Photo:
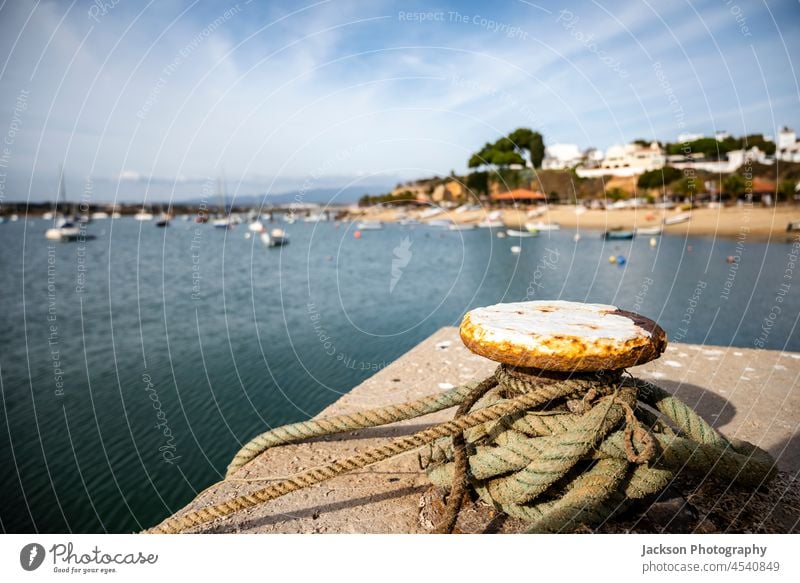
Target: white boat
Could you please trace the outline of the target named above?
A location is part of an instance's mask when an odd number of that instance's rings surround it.
[[[294,224],[296,221],[296,217],[293,212],[292,214],[291,212],[283,215],[283,220],[288,224]]]
[[[261,235],[261,239],[264,244],[271,247],[283,246],[289,243],[289,238],[287,233],[283,229],[275,228],[269,234],[265,230]]]
[[[477,226],[480,228],[503,228],[504,226],[502,219],[502,211],[492,211],[487,215],[485,219],[479,222]]]
[[[224,218],[219,218],[212,221],[212,224],[214,228],[222,229],[226,229],[233,228],[234,224],[229,217],[222,217]]]
[[[429,208],[421,213],[419,216],[420,219],[425,219],[433,217],[438,215],[444,212],[444,209],[438,208]]]
[[[684,213],[682,214],[676,215],[672,217],[664,218],[663,223],[665,225],[673,225],[683,223],[689,221],[691,217],[691,213]]]
[[[658,235],[662,234],[663,230],[663,226],[653,226],[651,227],[637,227],[634,231],[636,236],[641,236]]]
[[[525,222],[525,228],[530,231],[543,232],[560,230],[560,223],[546,223],[540,221],[536,222]]]
[[[15,222],[19,220],[19,216],[16,214],[12,214],[10,217],[10,221],[13,222]]]
[[[113,212],[111,215],[111,218],[114,219],[119,219],[122,217],[121,213],[117,212]]]
[[[265,229],[262,223],[261,222],[256,220],[257,221],[250,222],[248,225],[248,231],[255,232],[263,232]]]
[[[304,222],[309,223],[315,223],[329,220],[324,213],[317,213],[315,214],[311,214],[304,218]]]
[[[403,226],[412,226],[421,224],[416,220],[411,218],[406,218],[398,220],[398,225]]]
[[[477,224],[450,224],[448,227],[449,230],[454,231],[468,231],[477,229]]]
[[[534,218],[538,217],[542,215],[547,211],[547,207],[545,206],[541,206],[543,207],[537,207],[528,211],[527,213],[527,217],[530,218]]]
[[[56,216],[54,212],[48,212],[50,211],[46,212],[42,215],[42,219],[45,220],[49,221],[55,219]]]
[[[152,213],[142,211],[134,215],[134,219],[138,221],[149,221],[153,220],[154,217]]]
[[[383,229],[383,223],[379,221],[362,221],[356,224],[356,228],[359,230],[379,230]]]
[[[436,219],[427,222],[427,226],[442,228],[448,228],[452,225],[452,221],[448,219]]]
[[[507,229],[506,234],[510,237],[514,237],[527,238],[536,236],[536,233],[527,231],[523,231],[512,229]]]
[[[478,228],[488,228],[492,229],[499,228],[504,228],[504,223],[500,220],[487,220],[480,221],[477,225]]]
[[[80,229],[74,222],[62,219],[58,221],[57,226],[46,230],[45,237],[50,240],[71,241],[77,240],[80,234]]]
[[[109,217],[108,213],[101,211],[97,211],[99,212],[93,212],[91,216],[92,220],[97,220],[108,219]]]
[[[519,246],[512,246],[510,249],[510,251],[514,254],[519,254],[521,251],[521,247]]]

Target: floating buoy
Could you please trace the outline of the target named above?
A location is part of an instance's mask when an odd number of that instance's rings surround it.
[[[362,235],[360,230],[356,230],[353,234],[354,238],[359,239],[361,238],[361,234]]]
[[[581,237],[582,236],[578,233],[576,233],[573,238],[574,242],[576,242],[580,241]]]
[[[652,247],[656,247],[658,242],[656,238],[654,237],[652,237],[649,242],[650,246]]]
[[[617,265],[624,265],[626,262],[626,260],[624,256],[620,255],[616,257],[616,261]]]
[[[617,256],[614,255],[610,255],[608,259],[609,263],[613,264],[617,262]]]
[[[521,247],[519,246],[512,246],[510,249],[512,253],[517,254],[521,252]]]
[[[737,258],[735,256],[729,255],[726,259],[727,263],[731,264],[737,262]]]
[[[250,232],[246,232],[245,235],[245,239],[249,239],[251,238],[251,234]]]
[[[496,236],[498,237],[496,238],[505,238],[506,236],[506,234],[505,233],[501,231],[502,232],[498,232]]]

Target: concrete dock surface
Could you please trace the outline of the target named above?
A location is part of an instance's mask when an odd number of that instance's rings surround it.
[[[697,491],[683,492],[694,517],[687,522],[668,520],[670,529],[654,520],[638,520],[605,525],[599,532],[800,532],[800,353],[675,343],[657,360],[629,370],[633,375],[656,383],[681,398],[723,434],[752,442],[772,453],[781,471],[774,483],[757,494],[733,491],[707,480]],[[429,533],[422,507],[431,500],[431,486],[419,464],[418,453],[412,452],[238,513],[195,530],[199,532],[302,533]],[[491,374],[498,365],[465,349],[455,328],[447,327],[440,330],[319,413],[319,417],[341,414],[419,398]],[[453,408],[409,421],[271,449],[237,472],[232,479],[209,488],[176,515],[262,488],[271,481],[359,452],[399,435],[410,434],[453,417]],[[476,510],[478,520],[491,519],[494,511],[487,507]],[[481,531],[468,526],[465,531]]]

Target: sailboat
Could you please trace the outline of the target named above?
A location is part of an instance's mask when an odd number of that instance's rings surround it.
[[[227,207],[225,197],[225,190],[223,180],[219,178],[218,183],[219,196],[222,204],[222,217],[214,219],[213,224],[214,227],[220,229],[228,229],[233,228],[234,224],[231,220],[231,218],[227,211]]]
[[[80,229],[74,221],[68,218],[58,216],[58,209],[59,199],[63,198],[66,204],[66,190],[64,177],[63,165],[60,170],[59,189],[54,205],[53,215],[54,223],[53,227],[45,231],[45,237],[50,240],[69,241],[74,241],[78,239],[81,233]]]

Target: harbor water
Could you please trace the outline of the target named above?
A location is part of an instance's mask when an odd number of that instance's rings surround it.
[[[443,326],[457,325],[467,309],[499,302],[559,299],[613,304],[654,318],[667,330],[670,340],[700,344],[800,351],[796,325],[800,315],[799,246],[791,242],[663,236],[652,246],[649,237],[607,242],[597,233],[585,232],[577,243],[569,230],[545,233],[533,238],[498,238],[492,230],[451,231],[437,227],[389,225],[354,236],[355,225],[326,222],[285,225],[291,244],[269,249],[242,224],[230,231],[179,219],[159,230],[150,222],[125,219],[93,221],[86,229],[95,239],[68,243],[48,242],[43,234],[49,223],[37,218],[0,225],[0,380],[3,414],[0,418],[0,461],[4,468],[0,524],[6,532],[132,532],[151,526],[189,502],[199,491],[223,477],[227,463],[243,442],[273,426],[308,418]]]

